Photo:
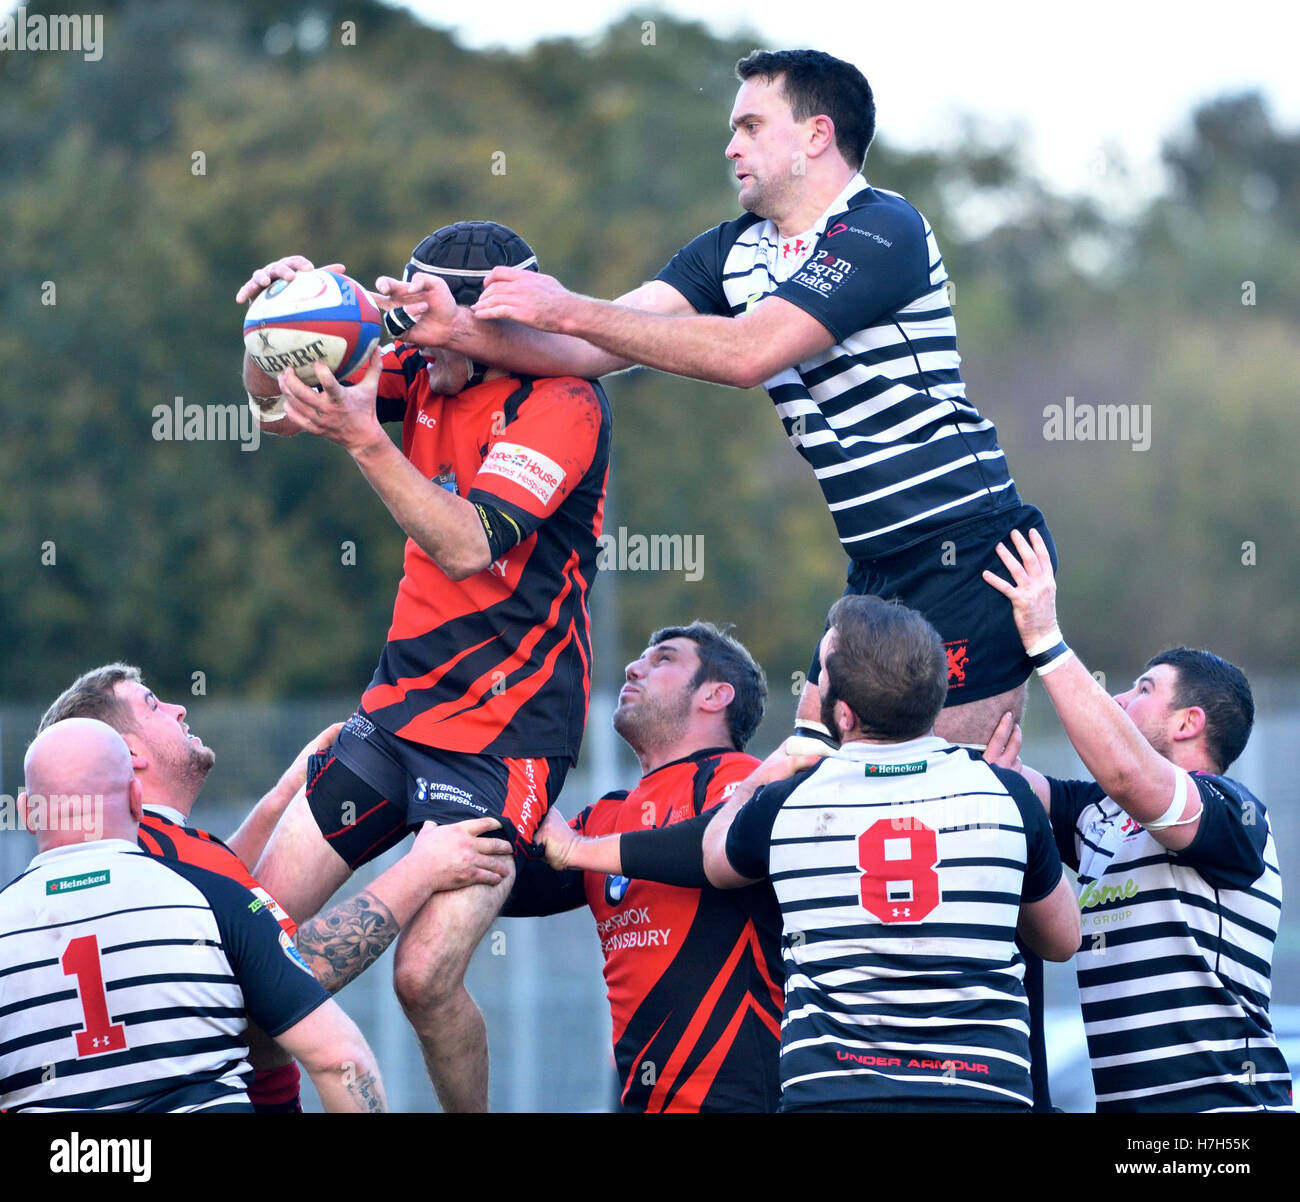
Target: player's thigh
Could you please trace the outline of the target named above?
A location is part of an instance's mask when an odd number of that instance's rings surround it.
[[[325,839],[304,793],[300,790],[281,817],[254,871],[255,878],[280,904],[296,922],[302,922],[314,915],[352,872]]]
[[[981,700],[943,708],[935,724],[935,733],[949,742],[981,747],[985,747],[998,723],[1009,711],[1018,725],[1023,719],[1027,689],[1027,684],[1021,684],[1013,689]]]
[[[474,951],[505,903],[514,881],[513,863],[509,875],[496,885],[475,885],[433,894],[399,936],[395,957],[394,972],[399,994],[405,1000],[422,997],[433,991],[448,992],[459,987]]]

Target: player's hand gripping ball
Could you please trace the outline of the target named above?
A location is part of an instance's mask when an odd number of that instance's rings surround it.
[[[351,383],[362,376],[381,335],[381,315],[365,290],[347,275],[321,270],[298,272],[292,280],[277,279],[257,297],[246,312],[243,328],[245,349],[259,368],[272,377],[289,368],[308,385],[319,385],[312,365],[322,361],[342,383]]]

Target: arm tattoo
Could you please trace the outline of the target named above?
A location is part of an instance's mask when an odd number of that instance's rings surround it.
[[[399,925],[386,905],[368,891],[364,891],[298,928],[296,939],[298,949],[322,985],[331,993],[337,992],[378,959],[399,933]]]
[[[360,1075],[355,1079],[347,1082],[346,1087],[351,1095],[360,1103],[363,1110],[370,1113],[384,1112],[385,1108],[379,1096],[377,1085],[374,1075],[368,1072]]]

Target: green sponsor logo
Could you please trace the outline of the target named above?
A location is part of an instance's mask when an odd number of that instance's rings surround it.
[[[928,762],[923,760],[919,761],[895,764],[889,763],[877,764],[869,763],[865,765],[865,775],[869,777],[898,776],[912,775],[927,772]]]
[[[252,913],[257,913],[264,907],[265,903],[260,899],[256,899],[249,903],[248,908]]]
[[[59,894],[108,884],[110,880],[110,873],[107,869],[103,871],[79,876],[59,878],[46,883],[46,895]]]
[[[1079,901],[1081,909],[1086,910],[1101,905],[1108,905],[1133,898],[1139,891],[1136,882],[1130,876],[1123,884],[1107,885],[1096,882],[1088,884],[1081,892]]]

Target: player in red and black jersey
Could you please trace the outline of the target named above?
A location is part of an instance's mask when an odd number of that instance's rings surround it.
[[[402,346],[377,353],[361,383],[346,388],[318,365],[322,392],[314,392],[289,372],[272,381],[245,357],[245,382],[251,394],[282,393],[286,416],[265,426],[271,433],[311,432],[343,445],[409,537],[393,618],[375,675],[331,752],[310,765],[305,801],[291,805],[258,867],[258,874],[294,915],[311,912],[355,869],[423,825],[486,816],[497,818],[511,843],[529,844],[578,752],[587,712],[591,665],[588,605],[602,523],[611,424],[608,404],[599,386],[577,378],[533,379],[484,368],[453,351]],[[486,1026],[462,982],[470,956],[509,892],[504,885],[434,898],[399,943],[395,976],[398,995],[417,1032],[442,1106],[447,1110],[487,1109]],[[519,236],[495,223],[463,222],[438,231],[416,247],[406,274],[437,272],[466,300],[476,296],[486,272],[499,263],[535,267],[536,257]],[[246,300],[276,277],[288,278],[311,264],[294,256],[256,272],[239,294]],[[401,450],[384,433],[380,422],[402,420]],[[389,314],[385,324],[398,335],[413,315]]]
[[[773,1111],[779,1099],[778,1055],[782,1009],[781,923],[773,892],[766,883],[732,893],[710,887],[690,888],[592,873],[553,871],[540,861],[522,861],[507,915],[545,915],[588,905],[594,915],[603,953],[622,1106],[634,1112]],[[705,622],[656,631],[643,655],[629,666],[613,724],[640,759],[644,774],[631,793],[606,795],[570,823],[581,835],[596,836],[680,824],[722,804],[760,762],[741,751],[761,718],[765,691],[761,670],[738,642]]]

